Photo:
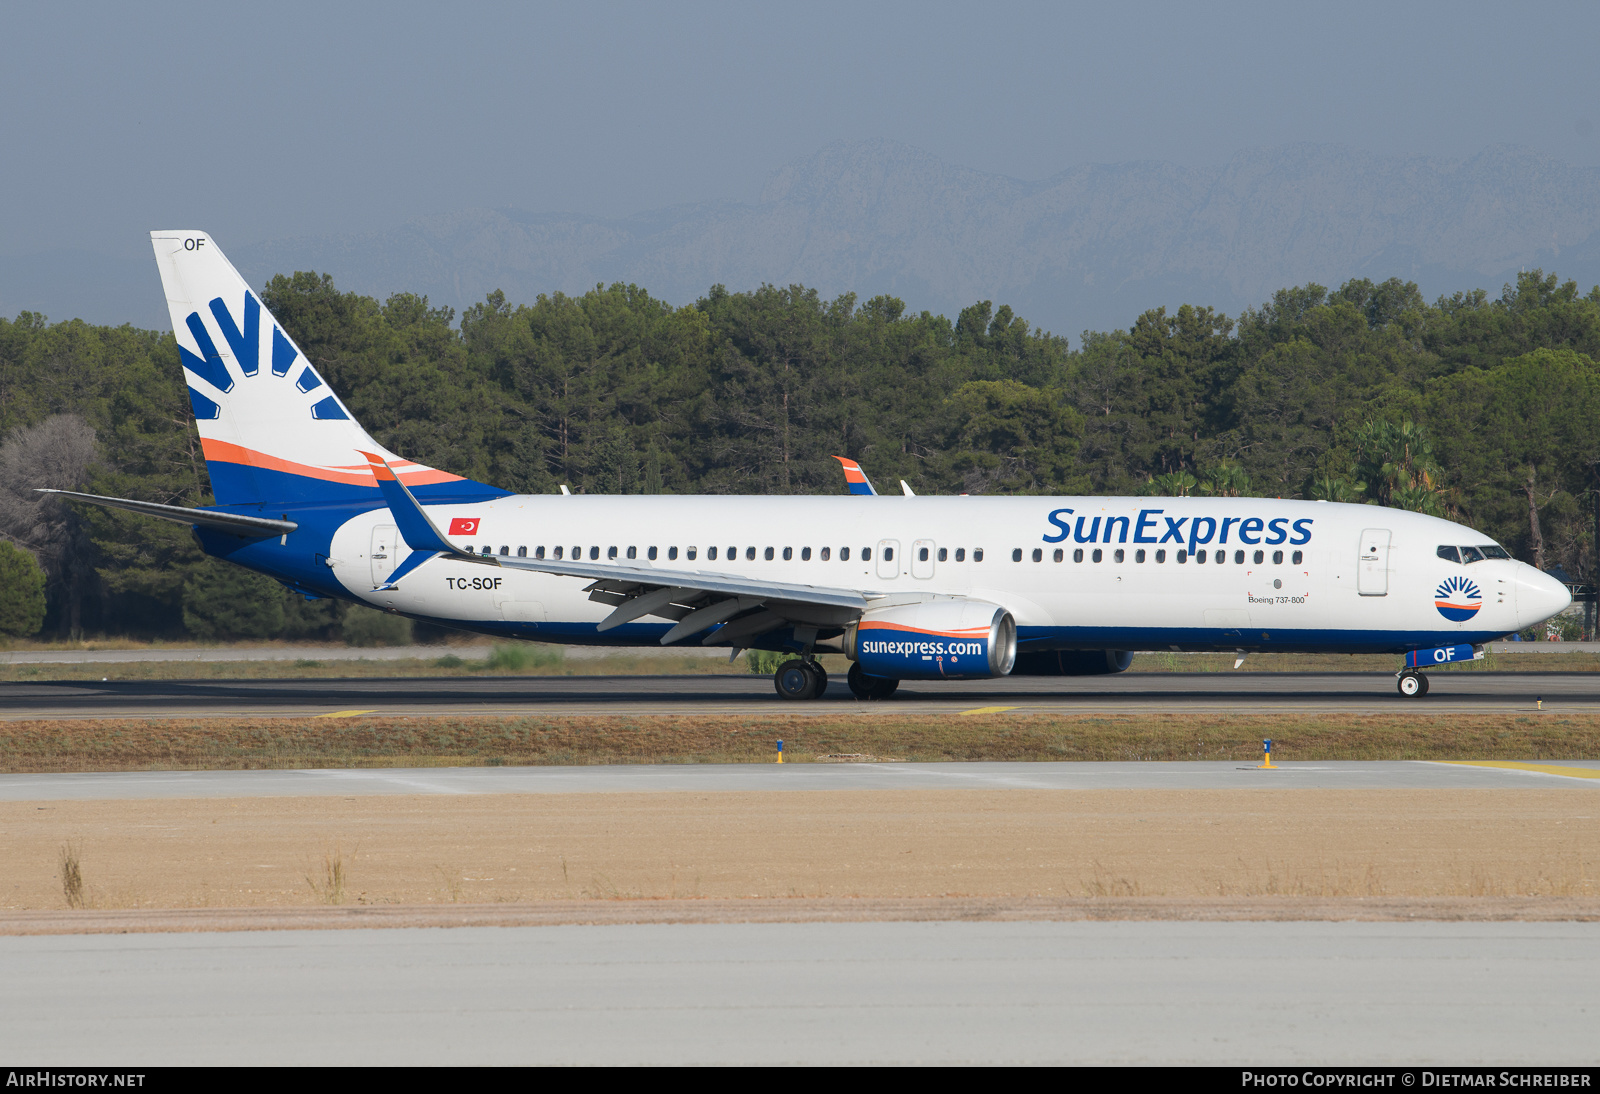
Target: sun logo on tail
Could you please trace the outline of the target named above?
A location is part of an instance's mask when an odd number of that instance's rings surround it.
[[[1476,584],[1468,578],[1457,575],[1449,578],[1438,586],[1435,592],[1435,605],[1440,614],[1450,621],[1461,622],[1472,619],[1482,606],[1481,592]]]

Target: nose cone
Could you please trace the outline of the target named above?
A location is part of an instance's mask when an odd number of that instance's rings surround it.
[[[1572,597],[1566,586],[1549,575],[1524,564],[1518,566],[1515,587],[1517,629],[1524,629],[1542,622],[1560,613],[1572,604]]]

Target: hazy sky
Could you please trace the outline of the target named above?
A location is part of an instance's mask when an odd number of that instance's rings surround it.
[[[1189,4],[808,3],[804,4],[339,4],[6,4],[0,30],[0,256],[75,249],[126,253],[144,249],[150,227],[205,228],[226,245],[294,235],[384,227],[411,216],[485,206],[620,215],[679,202],[754,198],[770,171],[833,140],[893,137],[969,167],[1035,180],[1080,163],[1151,159],[1214,164],[1240,149],[1306,140],[1342,142],[1377,152],[1466,156],[1498,141],[1527,145],[1582,164],[1600,164],[1600,113],[1592,88],[1600,5],[1475,3]]]

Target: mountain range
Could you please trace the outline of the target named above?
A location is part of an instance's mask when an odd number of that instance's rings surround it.
[[[1476,287],[1496,292],[1520,270],[1538,266],[1589,286],[1600,281],[1600,172],[1517,147],[1495,146],[1467,159],[1381,156],[1342,146],[1307,143],[1239,152],[1221,166],[1193,167],[1150,161],[1077,167],[1031,183],[954,164],[905,143],[877,140],[832,144],[773,173],[755,202],[705,202],[617,218],[493,209],[420,217],[383,231],[223,245],[253,283],[278,272],[311,269],[332,274],[339,286],[379,296],[410,290],[459,309],[498,287],[514,304],[554,290],[578,294],[600,282],[629,281],[674,304],[690,303],[718,282],[737,292],[765,282],[813,286],[825,296],[894,294],[912,308],[951,315],[977,300],[1005,303],[1037,326],[1076,338],[1082,330],[1125,327],[1146,308],[1196,302],[1236,314],[1282,287],[1314,281],[1333,287],[1352,277],[1415,279],[1427,297]],[[12,260],[0,260],[0,311],[14,313],[30,284]],[[52,275],[36,263],[30,273],[42,285]]]

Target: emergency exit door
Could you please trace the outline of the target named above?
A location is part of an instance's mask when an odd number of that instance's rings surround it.
[[[1367,529],[1362,532],[1359,547],[1358,578],[1358,593],[1362,596],[1386,596],[1388,590],[1390,543],[1391,531],[1382,529]]]

